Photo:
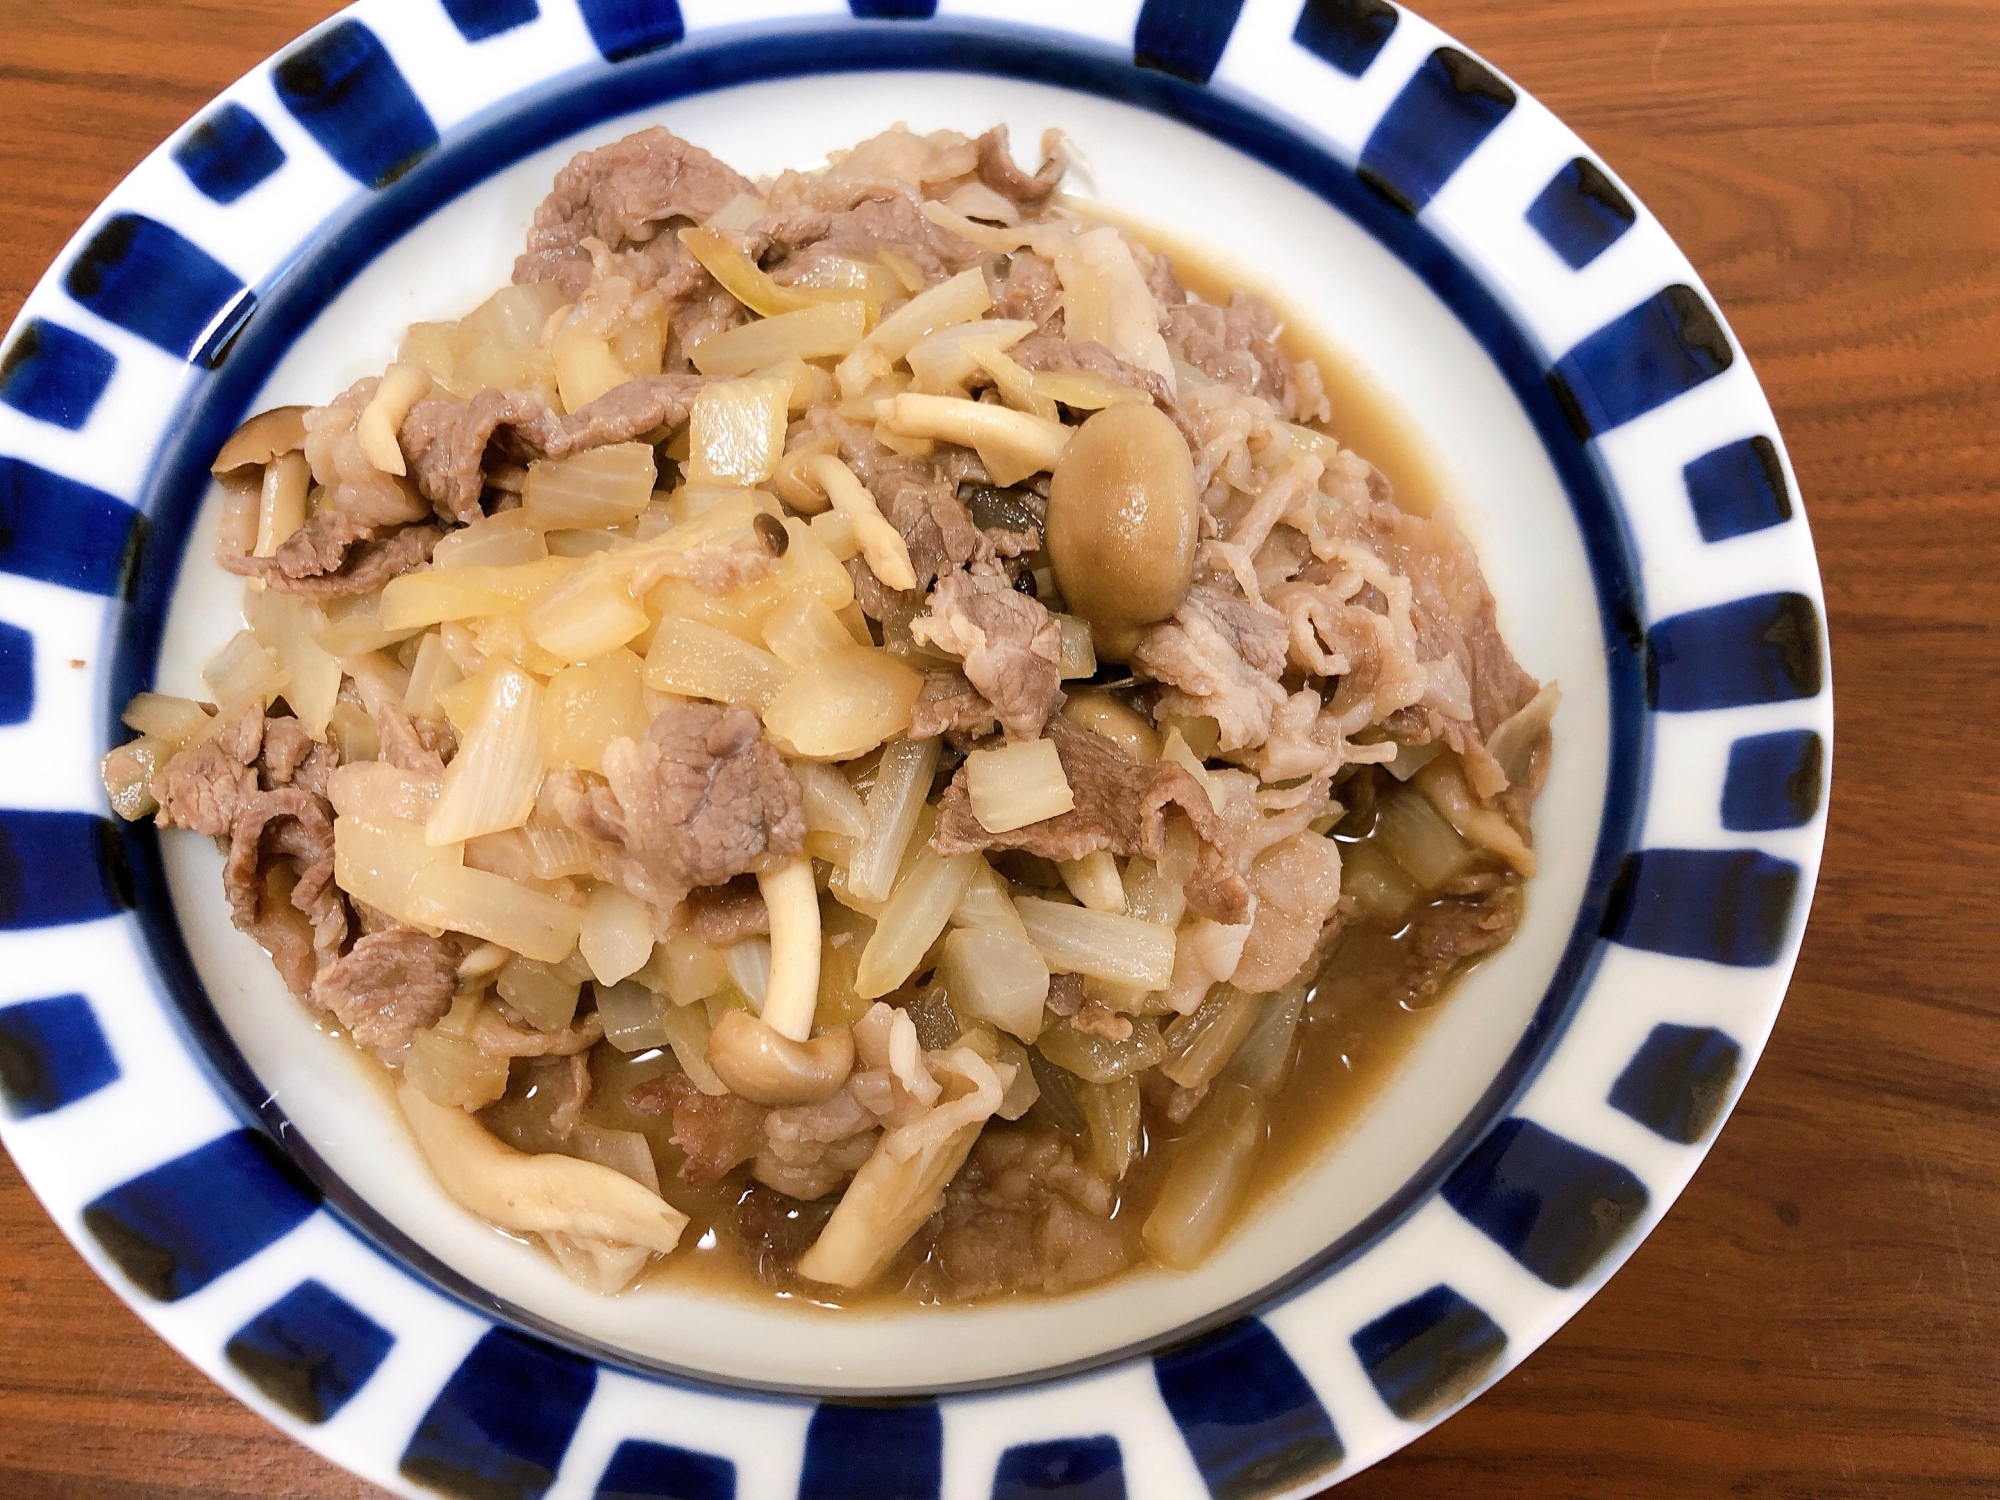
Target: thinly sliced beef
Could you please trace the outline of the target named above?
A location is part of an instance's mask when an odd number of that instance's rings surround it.
[[[465,401],[435,395],[416,403],[401,428],[400,440],[413,480],[442,517],[465,524],[480,518],[486,456],[490,444],[509,457],[523,459],[543,456],[551,445],[560,442],[561,420],[538,395],[486,388]]]
[[[1344,506],[1331,519],[1332,530],[1342,538],[1365,547],[1391,571],[1408,578],[1417,655],[1424,663],[1448,662],[1463,679],[1470,721],[1428,708],[1421,716],[1431,738],[1441,738],[1462,756],[1469,784],[1477,796],[1491,798],[1505,789],[1505,775],[1485,750],[1484,739],[1535,696],[1540,684],[1520,666],[1498,631],[1495,603],[1469,541],[1445,512],[1422,518],[1373,497]],[[1403,719],[1400,737],[1415,740],[1416,714]]]
[[[911,190],[892,183],[828,183],[814,190],[815,202],[779,209],[751,226],[746,236],[775,276],[782,281],[805,269],[804,262],[813,257],[833,255],[863,261],[877,260],[885,251],[904,258],[931,284],[982,263],[988,252],[927,219]]]
[[[913,709],[909,737],[918,740],[945,736],[970,738],[992,733],[998,720],[995,709],[960,672],[953,670],[935,670],[926,673],[924,683]]]
[[[800,852],[805,834],[802,794],[795,778],[747,710],[686,702],[661,711],[642,740],[614,740],[603,755],[606,784],[594,784],[571,772],[552,778],[555,801],[564,818],[580,832],[612,844],[611,871],[621,886],[665,914],[694,887],[720,885],[745,872],[767,853],[789,856]]]
[[[657,1118],[670,1114],[673,1122],[672,1142],[686,1154],[679,1176],[692,1186],[718,1181],[737,1166],[756,1157],[765,1147],[764,1110],[737,1095],[712,1096],[701,1092],[685,1073],[672,1073],[636,1086],[625,1096],[628,1109],[642,1118]]]
[[[940,801],[936,845],[941,854],[993,849],[1021,849],[1049,860],[1072,860],[1101,849],[1122,857],[1141,855],[1156,861],[1165,853],[1170,816],[1185,818],[1197,837],[1199,852],[1195,869],[1185,885],[1190,905],[1201,914],[1229,924],[1247,919],[1250,891],[1239,869],[1236,845],[1200,783],[1184,767],[1166,760],[1150,766],[1133,760],[1110,740],[1060,717],[1050,720],[1048,736],[1055,744],[1076,803],[1072,811],[998,835],[987,831],[973,814],[962,767]]]
[[[305,414],[304,451],[317,484],[324,487],[319,509],[340,511],[360,527],[375,528],[405,524],[422,519],[428,510],[416,488],[406,479],[378,470],[363,450],[357,428],[358,421],[380,383],[378,377],[362,379],[326,406],[312,409]]]
[[[1060,341],[1064,320],[1062,285],[1053,264],[1045,258],[1023,249],[1009,259],[1006,273],[995,293],[993,316],[1003,319],[1034,321],[1042,332],[1037,336]],[[1018,347],[1014,354],[1019,359]]]
[[[272,860],[289,860],[297,875],[289,903],[311,923],[315,959],[322,968],[337,959],[348,934],[348,915],[343,897],[334,880],[334,841],[329,805],[322,799],[298,787],[255,793],[238,810],[230,829],[230,846],[224,868],[224,885],[236,927],[255,936],[267,922],[265,874]]]
[[[1048,157],[1035,174],[1023,173],[1010,152],[1008,128],[1002,125],[991,128],[977,139],[978,177],[984,185],[1008,199],[1019,209],[1032,213],[1044,207],[1066,174],[1068,163],[1060,151]]]
[[[323,966],[312,983],[311,1002],[334,1015],[360,1045],[381,1051],[395,1051],[408,1043],[416,1031],[435,1024],[451,1006],[459,957],[454,945],[412,929],[398,928],[362,936],[348,953]]]
[[[240,576],[258,578],[274,591],[318,598],[350,597],[374,592],[395,577],[425,565],[442,534],[431,525],[405,526],[386,539],[376,539],[370,530],[358,526],[342,512],[320,510],[268,557],[226,555],[219,559],[227,570]]]
[[[1267,606],[1250,602],[1212,581],[1200,581],[1191,589],[1173,619],[1146,632],[1132,657],[1134,664],[1171,689],[1162,697],[1161,708],[1174,714],[1215,717],[1220,727],[1220,748],[1231,751],[1262,744],[1270,733],[1272,713],[1287,699],[1279,679],[1285,668],[1288,634],[1284,618]]]
[[[728,948],[751,937],[770,933],[769,910],[754,880],[739,877],[725,885],[698,888],[689,894],[687,911],[697,936],[712,948]]]
[[[1061,630],[1041,602],[1016,590],[1006,571],[995,562],[978,563],[943,574],[930,597],[928,612],[911,623],[912,638],[960,657],[965,677],[991,705],[1011,740],[1037,737],[1059,697]]]
[[[548,447],[543,457],[561,458],[604,446],[632,441],[658,429],[672,429],[684,423],[708,378],[697,375],[665,374],[628,380],[562,419],[560,438]]]
[[[294,717],[266,717],[262,730],[260,760],[266,787],[290,784],[317,745],[303,725]]]
[[[1247,394],[1270,400],[1287,420],[1305,422],[1324,420],[1332,414],[1317,367],[1310,361],[1294,361],[1278,341],[1282,329],[1273,310],[1260,298],[1238,289],[1228,306],[1186,302],[1167,308],[1163,333],[1179,347],[1186,362],[1217,380]]]
[[[670,374],[629,380],[568,416],[557,416],[537,394],[483,389],[465,402],[449,397],[428,397],[413,408],[400,431],[400,441],[416,485],[444,519],[468,524],[480,518],[489,450],[519,463],[540,458],[561,458],[602,446],[630,441],[658,428],[681,425],[706,381],[698,376]]]
[[[1520,923],[1523,906],[1523,888],[1518,878],[1509,878],[1471,900],[1438,901],[1418,911],[1392,999],[1405,1006],[1417,1009],[1435,999],[1462,963],[1507,944]]]
[[[754,191],[753,185],[715,157],[658,126],[574,157],[556,176],[551,193],[536,210],[524,254],[515,262],[514,281],[553,281],[574,300],[592,281],[594,262],[584,240],[596,239],[612,251],[619,271],[644,288],[667,283],[684,295],[693,259],[664,226],[673,218],[703,223],[736,196]]]
[[[227,836],[239,810],[258,793],[258,778],[251,766],[225,749],[216,737],[170,757],[154,776],[151,791],[159,806],[155,822],[161,828],[183,828],[213,837]]]
[[[922,1290],[945,1301],[959,1301],[1013,1291],[1052,1293],[1100,1280],[1125,1268],[1135,1258],[1124,1228],[1111,1214],[1117,1199],[1112,1185],[1076,1159],[1076,1149],[1053,1132],[995,1128],[982,1134],[966,1164],[947,1187],[942,1208],[926,1228],[932,1255],[918,1273]]]
[[[322,797],[327,796],[331,774],[339,767],[339,753],[331,741],[315,741],[295,717],[267,717],[264,722],[261,752],[258,761],[260,784],[266,790],[295,785]]]

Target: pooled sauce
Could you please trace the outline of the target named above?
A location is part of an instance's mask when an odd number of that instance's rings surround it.
[[[717,1183],[691,1187],[677,1177],[685,1156],[671,1141],[672,1115],[647,1117],[625,1107],[626,1090],[675,1070],[670,1054],[657,1050],[626,1058],[604,1043],[591,1056],[594,1087],[583,1118],[603,1128],[641,1131],[654,1149],[663,1195],[691,1218],[678,1252],[652,1266],[640,1284],[838,1309],[874,1309],[953,1301],[931,1221],[870,1286],[850,1292],[800,1280],[791,1268],[818,1236],[840,1195],[802,1203],[755,1184],[741,1167]],[[1420,915],[1441,897],[1425,891],[1400,920],[1350,919],[1302,1009],[1288,1082],[1263,1102],[1269,1123],[1265,1146],[1233,1211],[1225,1242],[1298,1176],[1316,1165],[1355,1123],[1426,1031],[1472,964],[1459,967],[1442,991],[1419,1005],[1398,994]],[[1315,361],[1333,412],[1319,428],[1376,465],[1389,479],[1400,507],[1427,516],[1446,498],[1441,477],[1409,420],[1358,364],[1299,319],[1286,318],[1280,342],[1294,358]],[[1131,1168],[1115,1186],[1113,1222],[1129,1252],[1128,1270],[1149,1264],[1138,1236],[1182,1144],[1203,1123],[1200,1111],[1178,1126],[1149,1104]],[[526,1149],[555,1149],[543,1123],[550,1101],[518,1076],[507,1098],[483,1113],[496,1132]],[[1226,268],[1149,230],[1146,240],[1171,256],[1182,285],[1203,301],[1226,302],[1233,286],[1257,291],[1283,313],[1283,304]],[[1088,1138],[1059,1130],[1043,1105],[1016,1123],[988,1122],[988,1137],[1019,1131],[1033,1140],[1060,1136],[1079,1160],[1088,1160]],[[1373,813],[1364,810],[1333,830],[1344,857],[1377,840]],[[1359,774],[1389,784],[1385,773],[1365,768]],[[1001,1296],[1040,1296],[1044,1293],[1012,1291]]]

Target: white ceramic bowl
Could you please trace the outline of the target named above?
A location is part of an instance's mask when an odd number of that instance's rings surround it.
[[[1614,1269],[1684,1184],[1767,1035],[1791,967],[1818,857],[1830,711],[1812,548],[1768,408],[1735,342],[1665,233],[1549,114],[1415,17],[1375,0],[1198,5],[866,4],[675,5],[657,0],[412,0],[357,6],[236,86],[119,188],[28,302],[0,378],[0,681],[0,754],[51,813],[0,813],[4,971],[0,1050],[9,1150],[77,1245],[178,1349],[327,1456],[400,1492],[496,1495],[883,1495],[1242,1496],[1305,1492],[1386,1454],[1526,1356]],[[1544,861],[1520,936],[1462,986],[1348,1135],[1191,1275],[1145,1272],[1053,1302],[857,1316],[649,1288],[604,1301],[457,1209],[435,1188],[363,1065],[291,1003],[259,949],[229,924],[212,847],[106,825],[94,767],[135,687],[199,693],[198,665],[237,624],[238,586],[209,561],[208,456],[247,410],[318,399],[379,368],[410,320],[457,316],[506,279],[532,208],[572,152],[662,122],[752,175],[805,164],[897,121],[974,132],[1004,120],[1023,143],[1060,124],[1084,147],[1104,201],[1219,256],[1308,315],[1411,417],[1479,551],[1516,655],[1565,690],[1554,769],[1535,822]]]

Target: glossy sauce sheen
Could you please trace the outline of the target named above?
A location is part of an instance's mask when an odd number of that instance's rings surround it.
[[[1450,998],[1465,969],[1436,1001],[1417,1011],[1398,1004],[1393,991],[1411,928],[1352,921],[1304,1007],[1290,1080],[1266,1102],[1269,1136],[1226,1234],[1234,1234],[1297,1175],[1311,1168],[1360,1115]],[[800,1281],[788,1271],[838,1201],[837,1193],[812,1204],[785,1202],[772,1241],[738,1228],[746,1168],[719,1183],[693,1187],[677,1179],[682,1153],[670,1143],[671,1118],[640,1119],[622,1105],[625,1091],[676,1066],[660,1051],[625,1058],[601,1044],[591,1056],[595,1085],[583,1118],[608,1129],[642,1129],[654,1146],[664,1195],[691,1218],[678,1251],[646,1272],[641,1285],[767,1299],[830,1310],[887,1310],[937,1298],[925,1293],[927,1246],[922,1231],[873,1285],[849,1293]],[[1334,415],[1320,428],[1372,462],[1388,477],[1400,507],[1429,516],[1446,497],[1440,475],[1410,421],[1355,361],[1294,318],[1285,317],[1281,343],[1291,355],[1316,362]],[[1177,1144],[1203,1117],[1174,1128],[1149,1107],[1140,1152],[1119,1185],[1113,1222],[1124,1228],[1136,1269],[1148,1265],[1137,1237],[1173,1160]],[[1183,286],[1203,301],[1226,302],[1233,286],[1258,291],[1284,316],[1283,301],[1217,263],[1153,231],[1118,221],[1170,256]],[[507,1099],[484,1112],[483,1119],[531,1150],[548,1101],[524,1096],[518,1077]],[[1044,1113],[1035,1109],[1019,1125],[1035,1126]],[[1343,854],[1357,841],[1342,833]],[[1087,1142],[1076,1141],[1077,1155],[1087,1157]]]

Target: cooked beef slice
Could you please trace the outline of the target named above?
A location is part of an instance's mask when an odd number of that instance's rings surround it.
[[[1417,1009],[1435,999],[1459,967],[1468,960],[1505,945],[1517,930],[1525,904],[1522,883],[1511,876],[1470,900],[1444,900],[1431,903],[1417,912],[1403,966],[1392,995],[1398,1004]]]
[[[945,573],[930,596],[928,612],[912,622],[912,637],[961,658],[965,677],[991,705],[1011,740],[1037,738],[1059,696],[1060,628],[1041,602],[1016,590],[1007,572],[998,563],[977,563]]]
[[[588,783],[570,772],[554,789],[564,817],[581,832],[615,845],[614,872],[625,889],[665,911],[696,887],[720,885],[745,872],[766,853],[788,856],[799,853],[806,832],[799,784],[749,711],[693,702],[671,706],[656,717],[643,740],[615,740],[604,753],[605,784]]]
[[[311,985],[311,1002],[334,1015],[360,1045],[381,1051],[395,1051],[408,1043],[416,1031],[434,1025],[451,1006],[459,957],[454,945],[410,928],[395,928],[362,936],[349,952],[322,967]]]
[[[255,936],[265,920],[266,873],[273,861],[288,860],[298,876],[289,901],[312,924],[314,957],[322,968],[337,958],[348,934],[348,915],[343,896],[334,881],[334,842],[330,807],[323,799],[298,787],[253,793],[238,810],[229,831],[230,846],[224,865],[224,885],[236,927]]]
[[[754,880],[748,877],[739,877],[728,884],[698,888],[689,894],[687,909],[697,936],[711,947],[728,948],[751,937],[770,933],[769,910]]]
[[[1160,705],[1167,712],[1215,718],[1220,726],[1220,747],[1227,752],[1260,744],[1269,736],[1272,714],[1287,698],[1279,679],[1286,666],[1288,635],[1285,618],[1267,606],[1250,602],[1217,582],[1206,580],[1195,583],[1172,619],[1147,631],[1132,656],[1133,663],[1153,678],[1170,686]]]
[[[625,1097],[628,1109],[642,1118],[656,1118],[670,1114],[673,1122],[672,1141],[686,1155],[679,1176],[692,1186],[717,1181],[743,1162],[753,1159],[765,1146],[763,1125],[765,1110],[735,1095],[711,1096],[700,1091],[685,1073],[671,1073],[635,1086]]]
[[[271,590],[315,598],[351,597],[374,592],[392,579],[426,564],[442,533],[431,525],[407,526],[380,540],[340,512],[321,510],[268,557],[226,555],[219,560],[230,573],[261,579]]]
[[[468,523],[481,518],[485,468],[492,454],[513,461],[565,457],[602,446],[629,441],[660,428],[684,423],[705,380],[698,376],[667,374],[628,380],[572,414],[557,416],[537,393],[483,389],[468,400],[436,395],[417,402],[399,432],[414,483],[445,520]]]
[[[658,126],[574,157],[556,176],[551,191],[536,210],[523,255],[515,262],[514,282],[553,281],[574,301],[593,280],[593,261],[585,240],[597,239],[612,252],[619,272],[645,288],[663,284],[685,296],[693,259],[666,226],[674,219],[703,223],[736,196],[754,191],[753,185],[715,157]]]
[[[959,769],[941,800],[935,844],[941,854],[994,849],[1021,849],[1050,860],[1072,860],[1101,849],[1125,858],[1137,854],[1158,861],[1165,849],[1169,816],[1184,817],[1196,833],[1200,851],[1195,871],[1185,886],[1189,903],[1199,913],[1230,924],[1247,919],[1250,894],[1226,828],[1199,782],[1184,768],[1167,760],[1150,766],[1131,759],[1110,740],[1058,716],[1049,723],[1047,737],[1054,742],[1076,802],[1072,811],[1001,834],[988,833],[972,813],[964,768]]]

